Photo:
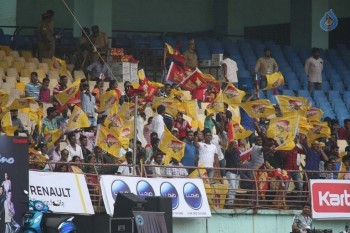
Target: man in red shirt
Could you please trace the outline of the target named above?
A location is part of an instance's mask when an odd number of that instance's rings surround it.
[[[303,185],[302,178],[300,172],[296,172],[299,170],[298,159],[298,154],[305,154],[304,150],[296,146],[292,150],[288,151],[283,151],[281,154],[283,158],[283,169],[288,170],[295,170],[291,172],[289,172],[290,177],[293,179],[296,191],[298,192],[298,196],[300,196],[301,192],[302,190],[303,192]]]
[[[339,127],[338,134],[338,139],[341,140],[346,140],[350,135],[350,119],[345,119],[344,122],[344,127],[340,128]]]

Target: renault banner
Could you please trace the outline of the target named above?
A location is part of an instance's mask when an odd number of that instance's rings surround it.
[[[90,215],[94,214],[94,210],[92,204],[84,174],[47,172],[41,172],[29,171],[29,195],[30,199],[42,201],[49,206],[50,210],[56,213],[62,213],[83,214]]]
[[[102,193],[106,211],[111,216],[113,215],[115,198],[120,193],[133,193],[142,199],[151,196],[155,196],[172,197],[172,203],[173,217],[178,218],[197,218],[210,217],[211,214],[204,186],[202,179],[171,179],[155,178],[130,177],[107,175],[102,175],[100,181]]]

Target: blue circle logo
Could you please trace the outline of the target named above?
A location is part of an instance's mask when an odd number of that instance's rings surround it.
[[[186,202],[192,209],[197,210],[201,208],[202,204],[202,197],[200,191],[196,185],[190,182],[189,182],[185,184],[183,188],[184,198]]]
[[[165,197],[169,197],[172,198],[172,209],[176,209],[179,205],[179,197],[178,193],[176,189],[171,183],[165,182],[161,184],[160,188],[160,192],[161,196]]]
[[[124,181],[120,180],[117,180],[113,181],[113,182],[111,186],[111,190],[114,201],[115,200],[119,192],[120,193],[129,193],[131,192],[129,187]]]
[[[145,199],[146,197],[150,197],[155,196],[155,193],[151,185],[147,182],[143,180],[142,180],[138,182],[136,187],[137,193],[137,194],[140,198]]]
[[[144,223],[144,218],[140,215],[136,215],[135,220],[136,224],[140,226],[142,226]]]

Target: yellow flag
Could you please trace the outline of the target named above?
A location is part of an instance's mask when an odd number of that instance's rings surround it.
[[[123,123],[122,127],[118,128],[114,128],[117,130],[117,134],[119,138],[120,143],[121,141],[122,146],[127,147],[129,146],[129,140],[134,138],[134,122],[132,121],[127,121],[123,119],[122,118]]]
[[[193,130],[196,129],[202,131],[204,129],[204,125],[203,125],[202,121],[198,120],[193,120],[192,119],[191,124]]]
[[[69,100],[75,96],[78,91],[80,87],[80,80],[78,80],[76,81],[64,90],[63,91],[59,93],[54,96],[61,105],[62,105],[66,104]]]
[[[167,113],[174,117],[176,117],[179,108],[181,103],[178,100],[169,98],[156,97],[152,105],[152,108],[156,109],[159,105],[161,105],[165,106],[166,110]]]
[[[175,89],[174,87],[171,91],[170,96],[170,98],[175,98],[176,96],[182,98],[183,98],[185,94],[184,93],[183,91]]]
[[[12,126],[12,121],[10,112],[8,112],[4,114],[1,120],[1,126],[4,127],[8,126]]]
[[[275,114],[275,109],[272,105],[269,100],[264,99],[260,99],[258,100],[241,103],[241,106],[247,113],[251,118],[266,118],[274,114]]]
[[[281,95],[276,95],[276,98],[278,102],[280,108],[283,114],[293,113],[297,113],[300,115],[305,115],[305,112],[308,107],[307,103],[307,99],[304,97],[296,97]]]
[[[186,144],[178,139],[173,135],[171,133],[166,127],[163,128],[165,129],[159,144],[159,149],[165,153],[167,157],[175,158],[177,161],[181,161],[184,155],[185,147]]]
[[[109,113],[105,119],[103,123],[108,129],[112,127],[117,128],[121,128],[123,124],[123,121],[121,117],[119,116],[118,115],[119,106],[118,103],[115,103],[111,108],[110,112]]]
[[[18,98],[14,99],[14,100],[11,104],[8,109],[10,110],[15,109],[31,108],[30,107],[30,105],[33,104],[37,104],[37,103],[33,97],[27,97],[25,98]]]
[[[119,157],[119,153],[121,148],[121,144],[118,139],[118,135],[117,137],[118,132],[112,128],[109,129],[104,126],[100,123],[97,134],[96,139],[96,146],[98,146],[103,150],[107,151],[110,154],[115,157]]]
[[[70,76],[70,74],[67,69],[66,61],[58,58],[56,57],[52,57],[52,65],[51,69],[57,70],[61,76],[62,75]]]
[[[219,112],[225,112],[224,107],[224,103],[222,102],[214,102],[209,104],[208,104],[206,108],[206,110],[208,114],[208,115],[213,114],[215,114]]]
[[[308,141],[311,142],[312,142],[317,139],[321,137],[324,137],[329,138],[331,133],[330,129],[328,126],[327,122],[311,122],[310,124],[312,128],[309,131],[307,135]]]
[[[287,136],[294,138],[295,134],[296,134],[296,130],[298,126],[298,116],[295,115],[293,116],[271,118],[270,123],[266,133],[268,138],[273,138],[278,137],[283,138],[287,138]]]
[[[90,123],[88,117],[84,111],[83,113],[83,110],[77,106],[74,106],[74,109],[72,113],[68,122],[68,128],[71,129],[83,128],[90,127],[91,124]]]
[[[294,137],[288,137],[285,141],[275,148],[275,150],[282,151],[289,151],[294,149],[295,148]]]
[[[223,101],[228,104],[230,105],[235,104],[241,103],[243,98],[246,94],[244,91],[242,91],[235,87],[232,83],[228,83],[227,87],[224,89],[222,93],[223,97]]]
[[[46,141],[48,149],[53,148],[55,143],[61,138],[62,132],[61,130],[57,129],[55,130],[49,130],[45,132],[44,133],[45,143]]]
[[[311,126],[310,124],[305,116],[299,116],[299,133],[306,135],[307,135],[312,128],[312,124]]]
[[[312,121],[319,122],[320,122],[321,119],[323,115],[323,111],[321,109],[317,108],[310,108],[306,110],[306,116],[308,120],[312,122]]]
[[[2,90],[0,90],[0,108],[3,107],[5,107],[7,104],[9,100],[9,93],[6,92]]]
[[[8,112],[4,114],[2,119],[1,120],[1,127],[6,136],[14,136],[14,132],[17,130],[17,126],[12,126],[12,123],[11,116],[10,112]]]
[[[4,132],[6,136],[14,136],[14,132],[16,131],[18,126],[14,126],[11,125],[7,126],[3,126],[2,129]]]
[[[106,110],[111,108],[115,103],[118,103],[118,96],[115,90],[111,90],[106,92],[100,96],[100,105],[98,109],[99,112],[102,112]]]
[[[208,199],[209,204],[211,209],[223,209],[224,207],[225,202],[226,198],[229,188],[227,184],[205,184],[205,188]]]
[[[129,121],[133,118],[135,111],[135,105],[134,103],[124,102],[122,106],[121,107],[118,112],[118,116],[124,119],[124,120]]]
[[[233,133],[233,139],[237,139],[236,140],[240,139],[244,139],[248,137],[252,134],[252,132],[251,130],[247,130],[241,125],[239,121],[235,120],[232,121]]]
[[[283,86],[285,84],[283,74],[282,76],[281,72],[274,72],[276,73],[266,75],[267,81],[267,85],[264,89],[264,90],[268,90],[278,88],[276,87]]]
[[[140,69],[140,71],[139,69],[137,73],[139,78],[139,79],[143,81],[146,77],[145,74],[144,69]]]
[[[198,106],[196,100],[187,100],[189,101],[184,101],[181,103],[185,111],[185,114],[190,117],[194,120],[198,118],[197,112]]]

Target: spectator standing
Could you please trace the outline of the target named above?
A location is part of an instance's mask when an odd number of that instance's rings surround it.
[[[214,175],[214,167],[219,167],[218,154],[217,147],[211,143],[212,137],[212,135],[209,129],[204,129],[203,132],[204,138],[204,142],[200,142],[198,141],[198,137],[199,136],[195,137],[194,144],[195,146],[198,150],[199,155],[198,166],[202,165],[206,168],[207,172],[209,178],[212,178]]]
[[[345,119],[344,122],[344,126],[340,128],[339,127],[338,134],[338,139],[341,140],[345,140],[350,137],[350,119]]]
[[[308,89],[310,94],[312,93],[314,89],[317,90],[321,90],[322,86],[322,78],[323,64],[323,60],[320,56],[320,49],[318,48],[312,48],[312,56],[306,60],[305,65],[305,72],[308,78]]]
[[[266,75],[268,75],[278,71],[278,65],[275,59],[271,57],[271,51],[269,48],[265,48],[264,51],[264,56],[259,58],[255,66],[255,70],[254,75],[257,75],[259,72],[261,76],[260,83],[260,88],[262,89],[266,87],[267,85],[267,79]]]
[[[107,59],[106,54],[104,53],[100,53],[101,57],[97,58],[99,59],[95,61],[88,66],[87,67],[86,69],[89,73],[93,81],[96,81],[102,79],[102,77],[104,77],[106,81],[110,79],[110,76],[108,68],[106,63]]]
[[[44,132],[47,130],[54,130],[58,129],[61,122],[65,120],[66,119],[62,116],[57,116],[57,113],[54,107],[50,107],[48,108],[47,109],[47,117],[43,119],[42,126],[42,132]]]
[[[68,141],[68,144],[66,148],[69,152],[68,162],[69,161],[71,161],[74,155],[80,157],[81,160],[84,160],[84,158],[81,146],[80,147],[77,143],[76,135],[73,133],[69,133],[67,137]]]
[[[152,132],[156,132],[158,136],[158,138],[161,138],[164,132],[165,123],[163,118],[165,114],[165,106],[161,105],[160,104],[157,108],[157,116],[153,118],[152,122],[150,126],[150,131]]]
[[[89,84],[84,84],[83,87],[83,92],[81,92],[81,109],[85,112],[88,117],[91,126],[96,126],[95,110],[95,106],[96,102],[95,96],[93,96],[90,92],[89,88]]]
[[[313,171],[319,171],[319,165],[322,158],[324,161],[328,161],[328,158],[326,154],[320,148],[319,143],[320,142],[315,140],[311,145],[311,149],[305,140],[302,145],[304,148],[305,153],[306,151],[306,161],[305,170],[306,170],[310,171],[306,174],[308,175],[308,179],[318,179],[320,174],[312,172]]]
[[[152,167],[150,167],[150,171],[151,171],[153,177],[163,177],[166,173],[166,169],[164,166],[163,160],[164,154],[161,150],[158,149],[156,152],[156,153],[153,160],[151,161],[150,165],[152,165]]]
[[[84,160],[84,162],[87,162],[87,157],[91,154],[93,153],[87,148],[88,142],[88,140],[86,136],[82,135],[80,135],[79,142],[80,140],[80,145],[81,147]]]
[[[43,80],[42,86],[39,93],[39,98],[37,99],[41,102],[46,103],[51,103],[51,91],[49,87],[50,79],[46,77]]]
[[[186,139],[184,140],[185,144],[186,142],[184,155],[181,161],[181,162],[184,166],[188,166],[195,167],[197,164],[196,152],[196,148],[194,145],[194,132],[192,131],[187,131],[186,134]],[[188,173],[191,174],[194,169],[187,168]]]
[[[198,60],[197,55],[195,51],[195,43],[194,39],[191,39],[188,43],[188,48],[183,55],[184,55],[186,61],[185,62],[185,66],[191,68],[193,70],[195,70],[198,66]]]
[[[235,195],[237,191],[239,185],[239,181],[240,177],[239,172],[236,168],[240,168],[240,152],[237,148],[237,144],[236,144],[235,140],[231,140],[225,153],[226,167],[226,168],[230,170],[226,170],[226,177],[228,180],[230,188],[228,194],[228,199],[226,203],[226,205],[233,205],[234,203]]]
[[[144,137],[146,140],[147,144],[150,144],[151,140],[150,133],[151,135],[150,127],[153,120],[153,117],[149,117],[147,121],[147,124],[144,125],[144,127],[143,131]]]
[[[42,19],[39,25],[38,31],[39,35],[39,57],[40,59],[44,58],[48,58],[50,59],[54,56],[55,52],[55,41],[54,28],[54,24],[53,19],[54,11],[50,10],[49,10],[42,14]]]
[[[31,80],[30,82],[26,84],[25,89],[25,96],[28,97],[32,97],[36,100],[40,99],[39,98],[40,91],[42,87],[38,79],[38,75],[37,72],[32,72],[31,75],[30,80]]]
[[[221,61],[221,65],[223,69],[223,71],[224,77],[226,82],[231,83],[236,87],[238,87],[238,77],[237,79],[238,74],[238,70],[237,63],[229,57],[229,54],[225,52],[223,55],[223,60]],[[223,91],[226,88],[227,84],[228,83],[223,83],[222,86]]]
[[[176,127],[179,131],[178,139],[183,140],[186,138],[186,132],[192,128],[188,121],[183,118],[183,114],[182,112],[178,112],[176,118],[176,120],[174,122],[174,127]]]

